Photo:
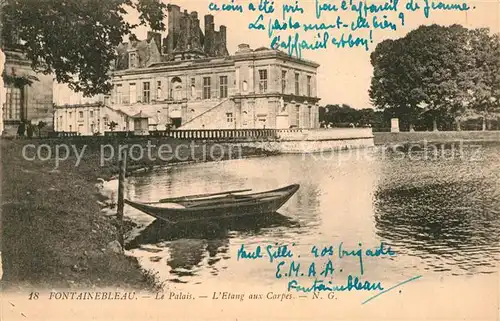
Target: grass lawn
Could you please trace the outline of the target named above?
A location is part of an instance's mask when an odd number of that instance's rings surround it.
[[[116,218],[103,216],[97,202],[99,198],[98,190],[95,186],[97,177],[107,179],[117,174],[116,159],[106,161],[103,167],[100,163],[100,149],[103,144],[117,145],[123,142],[115,140],[93,139],[86,141],[81,139],[33,140],[5,140],[1,139],[1,185],[2,215],[1,224],[2,230],[1,247],[3,272],[2,285],[7,288],[54,288],[79,287],[83,288],[98,287],[114,287],[138,289],[153,289],[156,284],[153,276],[149,273],[141,270],[136,260],[107,248],[109,243],[118,239]],[[23,148],[28,144],[40,145],[45,144],[53,148],[64,143],[69,145],[73,144],[79,150],[87,145],[79,166],[75,167],[76,156],[72,155],[56,168],[53,157],[46,161],[38,160],[28,160],[23,157]],[[171,161],[206,158],[200,145],[193,153],[186,148]],[[147,167],[154,165],[166,165],[163,160],[142,159],[128,161],[129,168]],[[169,144],[173,147],[185,142],[167,139],[153,143]],[[242,156],[262,154],[258,149],[245,149]],[[34,155],[35,147],[30,146],[29,158]],[[133,143],[145,145],[144,141],[137,140]]]

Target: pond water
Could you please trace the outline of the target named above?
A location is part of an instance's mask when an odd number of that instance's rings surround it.
[[[355,248],[361,244],[366,248],[373,248],[383,242],[398,254],[392,257],[366,259],[363,272],[367,278],[396,283],[416,275],[466,278],[471,275],[496,273],[500,249],[500,145],[483,146],[449,147],[436,154],[420,151],[408,153],[395,153],[379,148],[310,155],[288,155],[176,166],[129,178],[126,197],[142,201],[154,201],[165,197],[250,188],[258,192],[296,183],[301,186],[297,193],[274,215],[234,220],[222,226],[203,228],[193,226],[182,228],[171,228],[126,205],[125,215],[145,226],[132,232],[128,237],[128,249],[132,255],[139,257],[142,265],[159,273],[160,278],[170,284],[202,285],[207,284],[257,283],[286,290],[286,280],[275,279],[276,265],[265,260],[239,261],[235,257],[242,244],[247,248],[254,248],[260,244],[295,244],[293,252],[303,256],[302,262],[307,263],[312,260],[309,254],[312,246],[338,245],[341,241],[346,247]],[[359,274],[359,261],[353,258],[335,262],[335,268],[346,273]]]

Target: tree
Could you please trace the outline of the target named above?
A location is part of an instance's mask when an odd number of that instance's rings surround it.
[[[482,117],[482,130],[487,130],[487,120],[500,113],[500,34],[490,35],[488,29],[477,29],[471,31],[469,41],[469,47],[474,59],[474,72],[469,74],[470,79],[468,91],[470,98],[467,105],[468,109],[464,112],[465,118]]]
[[[410,32],[403,38],[385,41],[379,44],[371,56],[371,62],[374,68],[374,72],[369,93],[372,101],[377,109],[391,112],[394,116],[407,119],[411,131],[413,121],[422,116],[432,118],[434,131],[438,129],[437,120],[452,118],[462,113],[464,108],[463,103],[471,86],[469,78],[470,74],[475,72],[474,57],[468,44],[470,37],[469,30],[459,25],[454,25],[447,27],[436,25],[422,26]]]
[[[370,57],[374,70],[369,92],[370,98],[374,106],[379,110],[384,110],[389,117],[395,117],[407,122],[410,129],[411,129],[418,113],[417,105],[421,98],[421,93],[416,82],[416,78],[410,75],[415,72],[411,57],[406,52],[408,51],[405,46],[404,39],[399,39],[395,40],[386,40],[377,45],[376,50],[372,53]]]
[[[34,70],[46,74],[54,74],[58,82],[65,83],[75,91],[82,92],[86,96],[91,96],[102,93],[108,93],[112,87],[110,79],[110,69],[117,56],[115,49],[123,40],[124,36],[131,34],[137,26],[126,22],[124,18],[128,11],[135,10],[139,12],[140,25],[148,25],[154,30],[165,30],[164,20],[166,5],[157,0],[107,0],[103,1],[93,0],[38,0],[34,1],[20,0],[0,0],[2,9],[2,48],[17,49],[23,52],[30,61]]]
[[[421,76],[422,101],[428,106],[425,111],[433,118],[433,130],[437,130],[437,119],[440,117],[445,119],[450,116],[456,117],[458,104],[462,99],[467,90],[467,75],[473,67],[473,60],[466,45],[469,34],[469,30],[459,25],[455,25],[448,27],[434,25],[423,29],[422,32],[414,32],[409,34],[409,45],[416,48],[414,53],[419,59],[417,60],[421,69],[420,78]]]
[[[339,105],[338,104],[334,105],[328,105],[325,107],[320,107],[320,122],[331,123],[335,126],[346,127],[350,124],[357,124],[357,126],[363,126],[372,125],[374,118],[374,109],[368,108],[358,110],[353,108],[346,104]]]

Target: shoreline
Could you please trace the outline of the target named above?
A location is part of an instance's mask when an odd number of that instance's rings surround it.
[[[105,195],[96,186],[99,178],[108,182],[116,177],[119,169],[113,161],[99,167],[98,154],[99,145],[91,146],[78,167],[73,166],[71,158],[54,170],[53,163],[38,160],[28,161],[22,157],[22,147],[27,144],[49,144],[54,147],[59,143],[71,144],[66,140],[5,140],[0,140],[2,151],[2,225],[3,230],[0,246],[3,274],[0,283],[3,290],[62,289],[87,289],[108,287],[155,292],[162,286],[155,272],[143,268],[136,257],[128,255],[118,242],[118,223],[115,209],[111,209],[104,203],[109,202],[109,195]],[[220,158],[216,157],[199,160],[193,155],[194,160],[180,161],[171,161],[167,163],[149,162],[131,162],[127,175],[138,175],[154,169],[197,163],[230,160],[227,156]],[[243,148],[241,156],[233,159],[239,159],[270,156],[275,154],[255,148]],[[123,226],[126,232],[139,227],[136,222],[125,218]],[[179,140],[166,140],[173,145],[185,143]],[[232,147],[223,145],[227,149]],[[114,143],[120,143],[117,139]]]
[[[428,144],[443,144],[463,142],[470,143],[500,143],[500,131],[430,131],[422,132],[417,131],[413,132],[373,132],[375,146],[388,145],[393,145],[402,144],[402,145],[427,143]]]

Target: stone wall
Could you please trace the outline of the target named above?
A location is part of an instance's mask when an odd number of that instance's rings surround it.
[[[280,140],[285,141],[316,141],[331,140],[366,139],[373,139],[374,135],[371,128],[331,128],[329,129],[296,129],[282,130],[278,131],[278,135]]]
[[[350,129],[300,129],[278,130],[278,140],[272,141],[266,140],[240,143],[242,146],[261,148],[265,151],[283,153],[319,153],[362,148],[374,147],[374,140],[371,128],[352,128]]]
[[[420,143],[424,141],[431,142],[445,142],[468,141],[483,141],[500,142],[500,131],[439,131],[435,132],[401,132],[397,133],[379,132],[374,133],[375,145],[393,144]]]
[[[344,150],[348,150],[362,148],[369,148],[374,146],[373,142],[373,138],[359,138],[355,139],[324,140],[320,141],[262,141],[238,143],[240,146],[256,148],[260,148],[268,152],[287,153],[295,154],[308,153],[320,153]]]

